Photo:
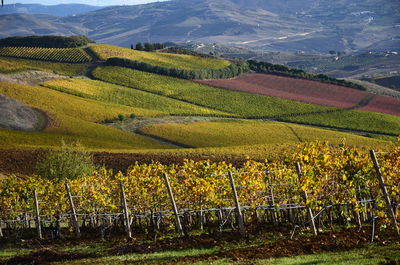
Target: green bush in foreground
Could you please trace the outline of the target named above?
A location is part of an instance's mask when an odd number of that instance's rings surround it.
[[[93,162],[92,157],[85,149],[81,143],[77,142],[73,143],[69,145],[62,141],[62,146],[61,150],[51,152],[48,156],[38,163],[36,170],[36,173],[41,176],[53,180],[59,180],[65,178],[74,179],[86,175],[92,174],[95,169],[95,166]]]

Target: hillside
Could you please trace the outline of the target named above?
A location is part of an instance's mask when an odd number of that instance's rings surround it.
[[[16,14],[11,14],[7,15],[0,15],[0,38],[3,38],[11,36],[19,36],[42,35],[83,35],[88,31],[78,25],[71,24],[58,21],[58,18],[53,16],[47,15]]]
[[[386,47],[397,48],[392,39],[399,35],[399,29],[395,27],[399,17],[399,7],[395,1],[372,0],[366,1],[359,0],[355,1],[345,0],[333,2],[325,0],[300,2],[296,0],[276,1],[263,1],[253,0],[249,1],[231,0],[214,1],[210,0],[174,0],[143,5],[116,7],[110,7],[78,15],[58,18],[45,16],[31,15],[0,16],[0,32],[5,36],[20,34],[66,34],[70,32],[76,34],[85,34],[99,42],[127,47],[136,42],[190,41],[236,45],[262,49],[294,52],[301,51],[316,53],[326,53],[331,50],[343,51],[380,50]]]
[[[101,9],[101,7],[81,4],[62,4],[54,5],[32,4],[23,4],[18,3],[14,4],[7,4],[0,9],[0,15],[9,14],[42,14],[56,16],[66,16],[89,12]]]
[[[369,93],[361,90],[297,78],[260,74],[250,74],[229,80],[210,80],[199,83],[170,76],[166,73],[162,75],[119,66],[111,66],[104,60],[114,57],[127,58],[156,68],[168,67],[172,72],[211,69],[220,69],[231,64],[227,60],[161,52],[145,52],[107,45],[90,44],[87,48],[73,48],[3,47],[2,54],[15,57],[21,54],[30,59],[11,58],[0,55],[0,81],[0,94],[46,113],[49,123],[39,132],[28,133],[16,130],[0,130],[3,140],[0,149],[24,149],[53,148],[59,146],[62,138],[67,141],[82,140],[91,151],[128,152],[141,152],[153,150],[156,154],[166,149],[172,154],[187,152],[193,154],[204,154],[210,152],[221,154],[227,152],[236,155],[247,153],[259,156],[280,145],[279,150],[289,149],[291,144],[318,139],[339,143],[345,137],[349,144],[361,146],[386,146],[386,140],[393,140],[400,132],[400,123],[397,107],[397,100],[379,96],[370,97]],[[67,55],[66,51],[76,51],[95,60],[78,60],[74,54]],[[55,58],[62,62],[68,58],[75,63],[51,62]],[[307,74],[291,69],[292,73],[298,73],[308,78]],[[218,141],[224,134],[227,139]],[[394,115],[383,114],[374,112],[386,112]],[[356,107],[364,110],[351,110]],[[218,130],[225,133],[215,134]]]

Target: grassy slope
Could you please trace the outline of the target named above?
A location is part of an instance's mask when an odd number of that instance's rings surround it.
[[[320,125],[344,128],[351,129],[358,129],[367,131],[378,132],[400,135],[400,116],[396,116],[392,115],[373,112],[362,111],[356,110],[350,111],[336,112],[332,113],[315,114],[285,118],[282,120],[299,122],[316,125]]]
[[[172,68],[184,69],[189,70],[206,68],[217,69],[223,68],[229,65],[229,61],[210,58],[205,58],[192,56],[188,55],[176,54],[153,52],[147,52],[134,50],[110,45],[93,45],[89,47],[100,59],[105,60],[112,57],[118,57],[125,58],[163,67]]]
[[[5,130],[0,130],[1,148],[20,148],[43,147],[52,147],[60,145],[62,139],[67,140],[81,140],[83,144],[92,149],[102,150],[105,149],[143,149],[166,148],[167,146],[152,141],[137,135],[131,134],[102,125],[94,123],[109,118],[115,118],[119,113],[126,114],[134,113],[137,115],[158,115],[159,112],[104,103],[88,99],[84,99],[42,87],[36,87],[1,83],[0,88],[0,93],[13,98],[33,107],[39,108],[49,113],[53,119],[51,126],[43,132],[24,132]]]
[[[0,57],[0,73],[11,73],[20,71],[31,70],[40,70],[50,72],[52,72],[63,75],[83,75],[87,72],[88,68],[88,64],[75,64],[63,63],[47,62],[32,60],[20,59],[12,58]]]
[[[124,105],[134,107],[138,107],[163,112],[168,114],[187,115],[228,115],[225,113],[205,108],[173,99],[126,87],[111,84],[100,81],[94,80],[68,79],[47,82],[43,84],[47,87],[64,92],[87,98],[95,99],[101,101]]]
[[[298,113],[305,113],[330,110],[334,108],[320,106],[271,97],[232,91],[216,88],[181,79],[164,76],[118,67],[99,67],[93,72],[94,76],[102,80],[159,94],[197,104],[230,113],[239,115],[243,117],[270,117],[287,114]]]
[[[274,122],[266,122],[232,121],[230,122],[201,122],[189,124],[163,124],[153,125],[140,129],[141,132],[150,135],[163,138],[175,142],[194,147],[230,147],[244,145],[275,144],[294,144],[302,142],[315,141],[315,140],[328,141],[335,144],[340,144],[345,139],[346,143],[353,145],[386,144],[384,141],[376,140],[350,134],[297,125]]]
[[[342,111],[330,113],[324,113],[324,112],[338,109],[299,102],[284,99],[232,91],[216,88],[195,83],[185,80],[152,74],[125,68],[115,67],[99,67],[94,71],[94,75],[100,79],[143,90],[190,102],[211,108],[246,117],[274,117],[285,116],[281,120],[309,123],[316,125],[330,126],[343,128],[387,133],[396,134],[400,134],[400,117],[386,114],[377,113],[362,111]]]

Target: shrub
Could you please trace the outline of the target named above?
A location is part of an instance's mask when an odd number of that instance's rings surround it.
[[[62,141],[62,145],[61,150],[51,152],[48,156],[38,163],[36,169],[36,173],[41,176],[53,180],[60,180],[65,178],[74,179],[83,176],[87,175],[92,174],[95,169],[95,166],[92,159],[92,156],[88,153],[80,142],[76,142],[69,145]]]
[[[133,112],[131,115],[130,113],[130,118],[132,119],[136,118],[136,116]]]
[[[118,118],[120,121],[124,121],[126,118],[127,117],[123,114],[118,114]]]

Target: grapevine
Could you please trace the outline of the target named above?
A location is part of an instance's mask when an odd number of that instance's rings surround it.
[[[375,200],[377,216],[386,217],[384,203],[373,166],[367,152],[359,149],[344,146],[336,147],[319,142],[302,145],[299,153],[286,156],[284,160],[259,162],[248,160],[240,169],[225,162],[213,163],[209,161],[198,161],[186,160],[182,165],[166,165],[156,162],[149,164],[133,164],[125,174],[102,170],[90,175],[72,180],[65,179],[57,182],[47,180],[39,176],[33,176],[28,178],[10,177],[0,182],[0,218],[5,219],[16,217],[19,212],[33,211],[33,190],[37,190],[41,200],[47,202],[41,206],[41,213],[51,215],[57,212],[68,213],[69,206],[64,187],[67,182],[70,186],[73,194],[77,197],[76,202],[79,213],[93,213],[97,212],[116,213],[121,212],[119,186],[120,180],[124,185],[130,213],[170,211],[171,207],[163,176],[168,174],[179,210],[194,210],[233,206],[231,189],[227,173],[232,171],[238,190],[239,199],[242,204],[254,209],[270,203],[272,190],[275,205],[284,205],[293,204],[306,206],[300,195],[304,190],[309,195],[307,206],[317,211],[328,205],[347,204],[354,212],[358,212],[365,206],[360,203],[361,199],[369,197]],[[400,199],[400,146],[398,141],[388,153],[378,153],[383,173],[392,201],[398,203]],[[300,162],[304,175],[300,179],[294,166],[296,162]],[[389,222],[386,218],[382,218],[382,222]]]

